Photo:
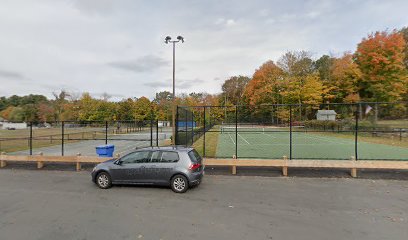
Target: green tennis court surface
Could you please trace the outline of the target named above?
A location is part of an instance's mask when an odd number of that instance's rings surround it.
[[[235,153],[236,143],[238,148],[238,158],[281,158],[290,154],[290,132],[270,132],[261,130],[258,132],[238,132],[237,136],[234,132],[225,131],[218,134],[218,144],[216,150],[216,157],[222,157],[231,158]],[[348,139],[343,137],[328,136],[323,133],[292,132],[292,158],[297,159],[350,159],[351,156],[355,156],[355,141],[351,138]],[[359,141],[358,144],[358,159],[368,159],[372,160],[381,159],[408,160],[408,148],[397,146]]]

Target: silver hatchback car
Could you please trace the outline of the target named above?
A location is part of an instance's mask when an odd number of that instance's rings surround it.
[[[106,161],[99,164],[92,170],[92,181],[97,184],[100,188],[105,189],[109,188],[114,184],[139,184],[164,185],[171,186],[172,190],[177,193],[183,193],[187,191],[189,187],[200,184],[204,173],[204,168],[201,157],[195,149],[183,147],[175,146],[173,147],[155,147],[139,149],[120,158]]]

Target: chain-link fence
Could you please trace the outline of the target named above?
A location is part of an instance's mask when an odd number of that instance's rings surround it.
[[[111,144],[115,146],[115,153],[124,154],[136,148],[152,146],[161,146],[170,145],[171,141],[171,127],[161,121],[152,119],[141,121],[66,121],[36,124],[32,123],[3,123],[0,129],[0,152],[17,155],[31,155],[41,152],[46,155],[75,155],[79,153],[83,155],[96,155],[95,147],[101,145]]]
[[[366,102],[351,104],[294,104],[290,105],[280,104],[273,105],[217,106],[178,107],[177,118],[176,143],[180,145],[193,146],[202,154],[207,157],[226,158],[251,158],[270,159],[281,158],[286,155],[289,159],[336,159],[340,160],[354,158],[362,160],[408,160],[408,102],[390,103]]]

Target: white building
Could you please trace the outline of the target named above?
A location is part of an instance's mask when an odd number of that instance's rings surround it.
[[[328,121],[335,121],[336,119],[336,115],[337,113],[333,110],[318,110],[317,115],[316,113],[316,118],[317,120]]]
[[[27,123],[23,122],[25,123],[20,123],[4,122],[0,122],[0,125],[1,129],[6,129],[4,130],[11,129],[26,129],[27,127]]]
[[[170,127],[171,126],[170,121],[158,121],[158,127]]]

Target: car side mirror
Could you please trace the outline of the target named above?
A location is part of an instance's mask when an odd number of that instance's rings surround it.
[[[115,161],[114,164],[118,165],[122,165],[122,161],[119,159]]]

